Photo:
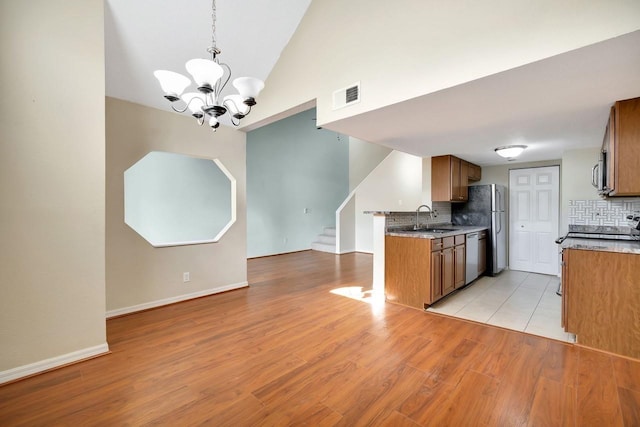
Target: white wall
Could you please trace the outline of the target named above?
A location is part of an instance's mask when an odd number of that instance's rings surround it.
[[[246,134],[228,127],[221,127],[214,134],[207,126],[199,127],[190,116],[166,112],[112,98],[106,98],[107,175],[106,216],[106,291],[108,315],[115,315],[247,285],[246,260]],[[159,248],[155,248],[124,223],[124,171],[151,151],[163,151],[219,159],[234,177],[237,185],[237,220],[217,243]],[[190,282],[183,283],[183,272],[190,272]]]
[[[366,211],[409,211],[414,210],[421,204],[422,196],[422,158],[397,151],[394,151],[380,163],[361,184],[356,193],[356,251],[373,253],[373,215],[362,213]]]
[[[392,3],[366,0],[324,0],[312,2],[300,24],[270,74],[256,107],[243,123],[250,130],[273,115],[317,99],[318,121],[321,125],[467,82],[640,29],[640,3],[636,0],[591,0],[587,2],[543,0],[534,1],[464,0],[453,2],[441,2],[418,0],[399,0]],[[359,81],[361,85],[361,102],[333,111],[331,106],[333,92]]]
[[[562,161],[561,194],[561,234],[565,234],[568,229],[568,222],[569,200],[600,200],[596,188],[591,185],[591,168],[598,162],[600,149],[598,148],[587,148],[589,149],[573,150],[563,153]]]
[[[372,170],[387,156],[391,153],[392,149],[355,138],[349,136],[349,192],[353,191]]]
[[[104,53],[103,2],[99,0],[0,1],[0,73],[3,100],[0,104],[0,266],[0,382],[66,363],[106,351],[105,304],[105,166]]]

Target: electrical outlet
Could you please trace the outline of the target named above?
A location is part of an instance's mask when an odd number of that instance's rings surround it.
[[[189,282],[190,282],[190,273],[188,272],[183,272],[183,281],[184,283]]]

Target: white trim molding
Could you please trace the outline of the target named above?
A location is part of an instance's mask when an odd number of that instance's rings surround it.
[[[248,282],[243,282],[227,285],[186,294],[140,304],[107,311],[106,314],[106,319],[145,310],[188,300],[202,297],[224,292],[237,289],[248,287]]]
[[[96,346],[83,349],[44,360],[30,364],[14,368],[0,372],[0,384],[12,381],[66,365],[109,353],[109,348],[107,342]]]

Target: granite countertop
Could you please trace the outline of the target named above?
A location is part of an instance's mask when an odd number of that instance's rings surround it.
[[[603,240],[599,239],[567,238],[562,242],[561,247],[563,249],[574,249],[598,251],[614,252],[623,253],[640,254],[640,241]]]
[[[625,253],[640,254],[640,235],[638,231],[627,226],[601,226],[577,225],[569,224],[569,234],[574,233],[587,233],[594,234],[595,239],[585,238],[590,236],[583,234],[581,238],[571,237],[565,238],[561,245],[561,249],[574,249]],[[633,236],[638,240],[617,240],[614,238],[620,235]],[[607,240],[607,236],[613,237]]]
[[[435,224],[429,226],[429,229],[446,229],[452,231],[444,232],[431,232],[424,230],[402,229],[397,229],[387,230],[385,234],[391,236],[430,239],[448,237],[482,231],[483,230],[488,230],[488,227],[470,226],[444,225],[439,225]]]

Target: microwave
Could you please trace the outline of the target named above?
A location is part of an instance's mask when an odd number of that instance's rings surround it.
[[[597,190],[599,195],[604,196],[608,195],[611,190],[608,186],[607,179],[607,152],[603,150],[600,154],[600,158],[598,162],[592,167],[592,184]]]

